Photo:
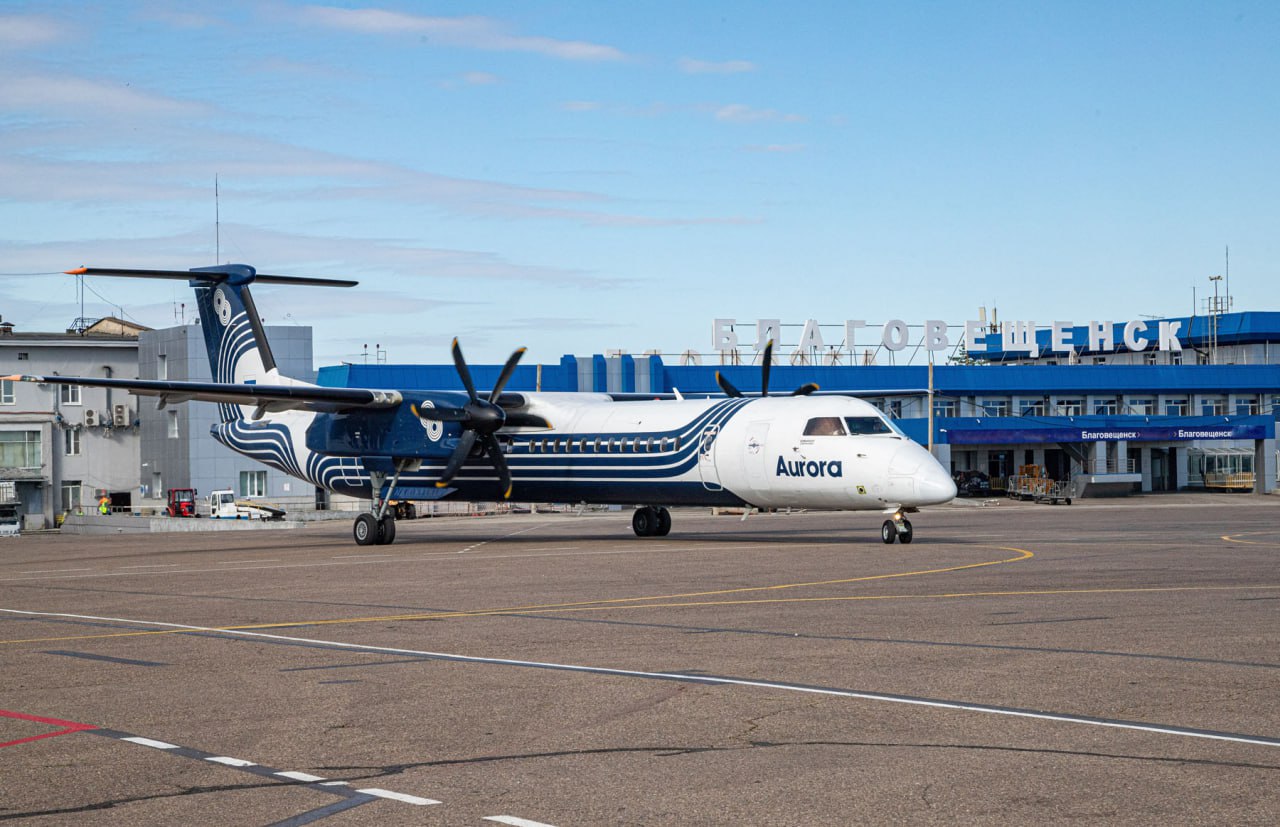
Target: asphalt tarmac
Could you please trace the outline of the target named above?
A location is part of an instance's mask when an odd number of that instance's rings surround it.
[[[668,538],[636,538],[627,512],[402,521],[392,547],[356,547],[346,521],[286,532],[0,539],[0,821],[41,824],[601,825],[940,823],[1280,823],[1280,497],[1168,495],[1060,506],[964,501],[914,515],[915,543],[882,545],[877,514],[764,514],[746,519],[677,510]]]

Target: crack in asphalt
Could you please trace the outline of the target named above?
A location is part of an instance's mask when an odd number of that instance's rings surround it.
[[[744,745],[728,746],[646,746],[561,750],[495,755],[378,765],[337,765],[316,767],[323,772],[341,775],[352,780],[378,778],[399,775],[411,770],[554,758],[638,754],[648,754],[661,758],[708,753],[732,752],[753,749],[824,747],[851,748],[896,748],[920,750],[1000,752],[1019,754],[1049,755],[1169,764],[1280,771],[1280,764],[1100,752],[1096,751],[972,744],[920,743],[883,741],[841,741],[813,740],[809,741],[751,741]]]
[[[56,815],[66,815],[105,810],[129,804],[213,793],[262,789],[289,785],[287,781],[274,782],[234,784],[189,787],[178,791],[122,798],[88,804],[76,807],[20,812],[0,812],[0,821]]]

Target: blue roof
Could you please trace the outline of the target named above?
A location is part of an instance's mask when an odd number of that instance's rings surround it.
[[[1280,365],[1005,365],[967,366],[947,365],[934,368],[934,391],[950,396],[1153,393],[1280,393]],[[771,371],[770,390],[781,395],[808,382],[816,382],[825,391],[849,391],[867,395],[905,395],[922,393],[928,386],[927,366],[803,366],[777,365]],[[321,368],[316,382],[324,386],[419,390],[455,390],[463,388],[452,364],[431,365],[346,364]],[[760,391],[760,366],[667,366],[655,355],[639,363],[649,371],[651,393],[667,393],[677,388],[684,394],[720,393],[714,374],[719,371],[745,393]],[[542,366],[541,389],[547,391],[608,390],[604,371],[596,369],[604,357],[591,357],[593,387],[578,387],[578,358],[565,355],[558,364]],[[513,391],[532,391],[538,388],[538,365],[520,365],[506,388]],[[475,365],[470,367],[478,390],[485,392],[497,378],[501,365]]]

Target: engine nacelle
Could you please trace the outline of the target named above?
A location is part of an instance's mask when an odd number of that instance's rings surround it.
[[[391,456],[409,458],[444,458],[451,454],[462,431],[462,425],[421,418],[414,412],[417,407],[432,407],[430,400],[406,400],[401,405],[389,410],[362,410],[349,413],[319,413],[305,434],[307,448],[314,452],[336,456]]]

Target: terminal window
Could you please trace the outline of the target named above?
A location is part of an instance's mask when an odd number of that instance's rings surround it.
[[[81,481],[64,481],[60,486],[61,509],[64,512],[80,511],[81,503]]]
[[[265,496],[266,490],[266,471],[242,471],[240,474],[240,497],[260,497]]]
[[[42,466],[41,438],[40,431],[0,431],[0,468],[37,469]]]
[[[1188,402],[1186,398],[1171,398],[1165,401],[1165,416],[1186,416],[1188,412]]]
[[[1208,416],[1226,415],[1226,400],[1222,398],[1207,397],[1202,400],[1201,407],[1201,415]]]
[[[1044,400],[1024,400],[1021,404],[1019,413],[1023,416],[1044,416],[1046,412],[1046,408]]]
[[[989,399],[981,401],[980,406],[984,414],[988,416],[999,417],[1005,417],[1009,416],[1010,406],[1008,400],[1000,399]]]

